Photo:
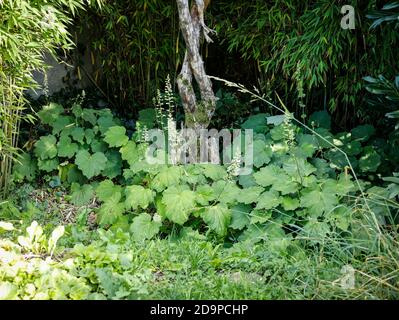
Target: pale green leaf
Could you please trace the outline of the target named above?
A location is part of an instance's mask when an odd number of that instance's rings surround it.
[[[119,147],[123,146],[127,143],[129,139],[126,134],[126,130],[124,127],[120,126],[114,126],[112,127],[111,127],[106,131],[104,141],[108,143],[109,146],[114,147]]]
[[[72,143],[71,139],[67,136],[61,136],[59,141],[57,145],[58,152],[58,156],[61,157],[72,158],[79,149],[78,145],[76,143]]]
[[[105,169],[107,159],[103,153],[99,152],[95,153],[92,156],[87,150],[81,150],[77,153],[75,162],[84,175],[89,179],[95,176],[100,174],[103,169]]]
[[[227,229],[230,223],[232,214],[230,209],[226,205],[222,204],[217,205],[205,208],[201,215],[203,219],[210,229],[214,231],[220,236],[225,236],[227,232]]]
[[[150,203],[154,202],[155,192],[150,189],[145,189],[144,187],[137,185],[132,185],[134,186],[129,186],[125,188],[126,201],[125,199],[126,208],[135,210],[139,208],[146,209],[149,205]]]
[[[133,222],[130,228],[130,232],[131,232],[134,240],[137,241],[142,241],[146,239],[150,239],[154,237],[159,231],[161,226],[161,222],[153,220],[150,215],[146,213],[143,213],[133,219]]]
[[[173,222],[182,225],[188,220],[189,216],[195,208],[195,202],[196,196],[194,192],[183,186],[175,187],[177,186],[173,186],[166,189],[163,193],[162,203],[165,204],[165,214],[168,219]]]
[[[115,193],[112,197],[107,200],[100,208],[98,212],[98,220],[100,225],[102,226],[109,225],[114,223],[122,216],[125,211],[125,204],[122,202],[120,202],[121,197],[121,193]]]
[[[242,190],[238,195],[237,200],[238,202],[246,204],[250,204],[256,202],[257,202],[258,199],[260,195],[264,190],[264,188],[259,186],[253,186],[255,187],[251,187],[243,189]]]
[[[35,143],[35,147],[34,152],[37,157],[38,158],[42,160],[49,159],[51,159],[57,156],[57,150],[56,146],[57,140],[54,135],[49,135],[47,136],[43,136]]]
[[[122,192],[122,187],[118,185],[114,185],[114,183],[110,180],[105,180],[101,182],[100,182],[95,191],[95,192],[97,196],[100,201],[104,202],[111,198],[117,193],[121,194]]]
[[[86,184],[82,186],[76,183],[73,183],[71,187],[72,194],[71,196],[71,200],[74,205],[79,206],[83,206],[89,204],[90,200],[92,199],[94,194],[93,187],[90,185]]]
[[[260,195],[256,208],[257,209],[266,209],[266,210],[274,208],[281,204],[282,200],[278,192],[274,191],[266,191]]]

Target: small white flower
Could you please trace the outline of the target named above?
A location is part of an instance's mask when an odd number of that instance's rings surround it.
[[[239,171],[241,166],[242,159],[241,158],[241,153],[239,149],[237,149],[233,158],[230,164],[227,169],[228,177],[229,179],[233,179],[232,178],[239,175]]]

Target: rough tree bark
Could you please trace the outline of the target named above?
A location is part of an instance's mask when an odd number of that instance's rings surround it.
[[[186,44],[186,51],[184,60],[180,74],[177,79],[177,83],[184,108],[186,117],[186,126],[197,130],[207,128],[215,111],[216,105],[216,98],[212,88],[212,83],[206,74],[204,64],[200,52],[200,46],[201,34],[203,34],[207,42],[212,42],[209,33],[213,32],[205,25],[204,18],[204,12],[211,0],[192,0],[191,12],[189,6],[189,0],[176,0],[179,14],[180,27]],[[194,77],[198,85],[201,97],[200,101],[197,101],[192,82]]]

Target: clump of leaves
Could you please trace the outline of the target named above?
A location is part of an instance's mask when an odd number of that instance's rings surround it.
[[[338,148],[347,153],[354,167],[365,173],[376,172],[382,160],[373,146],[365,146],[375,132],[374,128],[366,125],[355,128],[351,132],[334,135],[328,131],[331,122],[327,113],[319,112],[309,118],[315,130],[333,144],[336,148],[315,136],[305,132],[291,123],[288,118],[270,120],[265,114],[250,117],[243,123],[242,128],[256,128],[253,144],[254,156],[254,173],[226,181],[228,174],[225,166],[208,164],[172,165],[164,164],[150,165],[145,158],[147,146],[136,134],[130,139],[126,130],[108,109],[99,110],[84,109],[75,104],[70,112],[56,104],[51,104],[39,112],[40,119],[51,129],[51,134],[42,137],[36,142],[34,152],[35,158],[25,154],[23,159],[29,168],[17,167],[15,177],[33,179],[38,170],[50,172],[57,170],[62,183],[71,184],[71,201],[77,206],[86,206],[94,200],[101,204],[97,212],[97,221],[100,227],[129,231],[136,241],[152,238],[158,234],[165,234],[189,227],[220,239],[262,241],[273,239],[284,242],[297,236],[311,237],[318,233],[317,242],[332,232],[347,232],[351,225],[349,195],[356,195],[357,188],[345,168],[348,164]]]

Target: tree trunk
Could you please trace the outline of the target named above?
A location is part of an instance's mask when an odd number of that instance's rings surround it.
[[[180,74],[177,79],[177,83],[185,112],[186,118],[186,126],[197,130],[207,128],[215,111],[216,105],[216,98],[212,88],[212,84],[205,71],[204,63],[200,54],[200,44],[201,34],[203,34],[207,42],[212,42],[208,34],[212,31],[205,25],[204,18],[204,11],[211,0],[192,0],[191,12],[189,6],[189,0],[176,0],[178,8],[179,14],[180,27],[187,47],[184,60]],[[193,77],[198,85],[201,98],[198,102],[192,84]]]

